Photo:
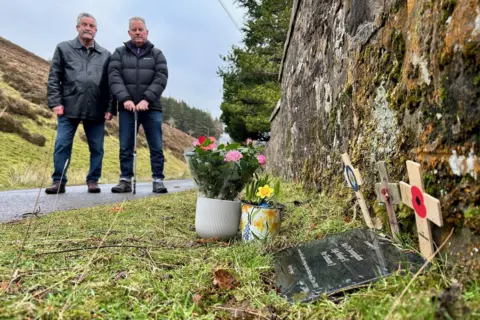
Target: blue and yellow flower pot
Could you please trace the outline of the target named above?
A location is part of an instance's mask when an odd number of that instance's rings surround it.
[[[276,208],[252,205],[250,204],[242,203],[242,210],[240,222],[240,229],[243,241],[261,240],[264,241],[271,237],[277,235],[280,229],[281,219],[281,212],[280,208]]]

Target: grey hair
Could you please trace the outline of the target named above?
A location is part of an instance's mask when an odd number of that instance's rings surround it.
[[[130,29],[131,22],[134,21],[140,21],[144,23],[144,24],[146,28],[146,24],[145,19],[141,17],[136,16],[129,19],[129,27]]]
[[[88,13],[83,12],[79,14],[77,18],[77,24],[78,26],[80,24],[80,20],[85,17],[88,18],[92,18],[94,20],[97,25],[98,26],[97,22],[94,16]]]

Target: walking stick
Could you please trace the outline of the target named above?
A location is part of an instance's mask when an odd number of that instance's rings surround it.
[[[136,109],[134,112],[134,143],[133,162],[133,171],[134,175],[133,180],[133,194],[136,194],[136,157],[137,149],[136,151],[137,145],[136,147],[137,141],[137,127],[138,115]]]

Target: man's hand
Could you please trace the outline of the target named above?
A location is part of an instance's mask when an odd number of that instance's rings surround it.
[[[135,104],[130,100],[124,102],[124,108],[129,111],[135,111]]]
[[[145,100],[143,100],[139,102],[136,107],[137,111],[147,111],[148,109],[149,102]]]
[[[105,112],[105,120],[110,121],[113,117],[112,113],[108,112]]]
[[[64,107],[63,105],[59,105],[53,108],[54,113],[58,116],[63,116],[64,114]]]

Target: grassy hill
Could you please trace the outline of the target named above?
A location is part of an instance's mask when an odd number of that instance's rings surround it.
[[[49,66],[47,61],[0,37],[0,144],[2,148],[0,155],[0,190],[5,189],[32,187],[38,187],[43,180],[48,185],[53,168],[53,144],[56,133],[56,116],[47,108],[46,88]],[[165,166],[165,175],[167,179],[181,178],[188,176],[188,169],[183,159],[183,149],[191,145],[194,138],[166,124],[163,124],[163,142],[166,159]],[[105,153],[101,183],[116,182],[119,176],[118,141],[118,117],[107,123],[107,135],[105,139]],[[88,171],[89,161],[89,153],[83,128],[79,128],[75,138],[72,157],[68,174],[69,184],[83,184]],[[137,152],[137,180],[149,180],[151,176],[149,154],[145,137],[142,128],[139,133],[139,148]]]

